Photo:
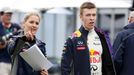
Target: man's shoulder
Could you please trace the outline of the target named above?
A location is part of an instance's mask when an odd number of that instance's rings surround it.
[[[95,26],[95,31],[98,33],[100,33],[104,35],[108,34],[107,33],[107,32],[100,28],[96,27]]]
[[[0,28],[4,27],[2,26],[2,22],[0,22]]]
[[[11,24],[17,26],[15,25],[20,25],[18,23],[12,22]]]
[[[21,30],[21,26],[20,25],[16,23],[12,23],[12,27],[11,28],[19,30],[20,28]]]
[[[77,31],[74,31],[71,35],[67,37],[66,42],[71,42],[81,37],[82,34],[81,33],[79,30],[75,30]]]
[[[16,27],[20,27],[21,26],[17,23],[12,23],[11,22],[12,26]]]
[[[122,37],[120,38],[125,39],[129,37],[130,37],[131,34],[134,34],[134,32],[131,32],[131,31],[127,29],[128,30],[124,29],[122,30],[117,33],[117,37]]]
[[[117,35],[127,35],[125,34],[133,33],[128,29],[123,29],[117,33],[119,34]]]
[[[72,35],[68,37],[72,39],[76,38],[81,37],[82,33],[81,34],[80,30],[77,30],[71,34]]]

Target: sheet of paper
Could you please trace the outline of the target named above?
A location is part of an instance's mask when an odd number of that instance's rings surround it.
[[[34,70],[38,71],[42,69],[46,69],[47,70],[53,66],[53,64],[48,60],[47,59],[43,54],[36,44],[34,45],[27,50],[28,51],[20,52],[20,56],[31,66]]]

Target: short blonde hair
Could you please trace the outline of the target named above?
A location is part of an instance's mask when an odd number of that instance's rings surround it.
[[[23,22],[26,22],[30,16],[36,15],[35,16],[39,17],[39,21],[40,21],[40,17],[39,13],[35,12],[28,12],[25,16]]]

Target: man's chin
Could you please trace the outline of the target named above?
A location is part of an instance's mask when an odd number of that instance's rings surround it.
[[[93,29],[94,27],[94,25],[93,25],[89,27],[89,29]]]

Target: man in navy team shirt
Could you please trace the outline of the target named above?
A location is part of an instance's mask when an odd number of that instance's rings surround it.
[[[11,39],[7,36],[5,35],[8,35],[10,33],[14,33],[21,29],[21,28],[18,24],[14,23],[11,22],[11,18],[13,13],[11,9],[7,8],[3,9],[0,13],[1,17],[0,18],[1,18],[0,25],[0,75],[9,75],[11,67],[10,68],[11,64],[10,66],[11,62],[10,55],[8,53],[6,49],[6,43]]]

